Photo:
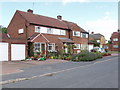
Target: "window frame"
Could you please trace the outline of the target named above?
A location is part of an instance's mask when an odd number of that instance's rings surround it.
[[[73,44],[77,47],[75,48],[73,49],[81,49],[81,44]],[[76,46],[77,45],[79,46]]]
[[[48,51],[51,52],[55,51],[55,43],[48,43]],[[49,50],[49,46],[53,46],[52,47],[52,50]],[[52,45],[50,45],[50,44],[51,44]]]
[[[35,26],[35,31],[36,33],[40,33],[41,31],[41,27],[40,26]],[[38,28],[39,27],[39,30]]]
[[[73,31],[73,36],[81,37],[79,36],[81,36],[81,32],[79,31]],[[74,34],[76,33],[79,33],[79,35]]]

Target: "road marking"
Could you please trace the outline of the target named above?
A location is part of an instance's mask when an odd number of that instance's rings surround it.
[[[101,63],[108,61],[111,61],[113,59],[106,59],[108,60],[100,61],[96,61],[95,63],[82,66],[71,68],[58,71],[44,74],[30,77],[28,78],[21,78],[9,80],[4,81],[0,82],[0,85],[5,85],[6,84],[13,83],[26,80],[29,80],[40,77],[53,75],[59,73],[72,70],[79,68],[82,68],[87,66],[91,66],[96,64]]]

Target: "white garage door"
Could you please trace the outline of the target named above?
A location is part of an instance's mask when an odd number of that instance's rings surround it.
[[[0,61],[8,61],[8,43],[4,43],[0,42]]]
[[[25,59],[25,44],[11,44],[11,60],[21,60]]]

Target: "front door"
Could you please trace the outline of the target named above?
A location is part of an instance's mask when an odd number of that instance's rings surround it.
[[[41,52],[42,54],[46,54],[46,50],[45,45],[46,47],[45,43],[41,43]]]

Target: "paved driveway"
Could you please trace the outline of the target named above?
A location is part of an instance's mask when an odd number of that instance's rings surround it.
[[[2,72],[0,72],[0,74],[4,75],[9,74],[17,73],[25,71],[22,69],[27,68],[40,65],[52,64],[59,63],[63,63],[68,61],[62,60],[57,59],[59,60],[52,59],[54,60],[50,59],[48,59],[44,61],[37,61],[33,60],[25,61],[14,61],[10,62],[12,61],[4,62],[0,62],[1,63],[0,66],[2,68]]]

